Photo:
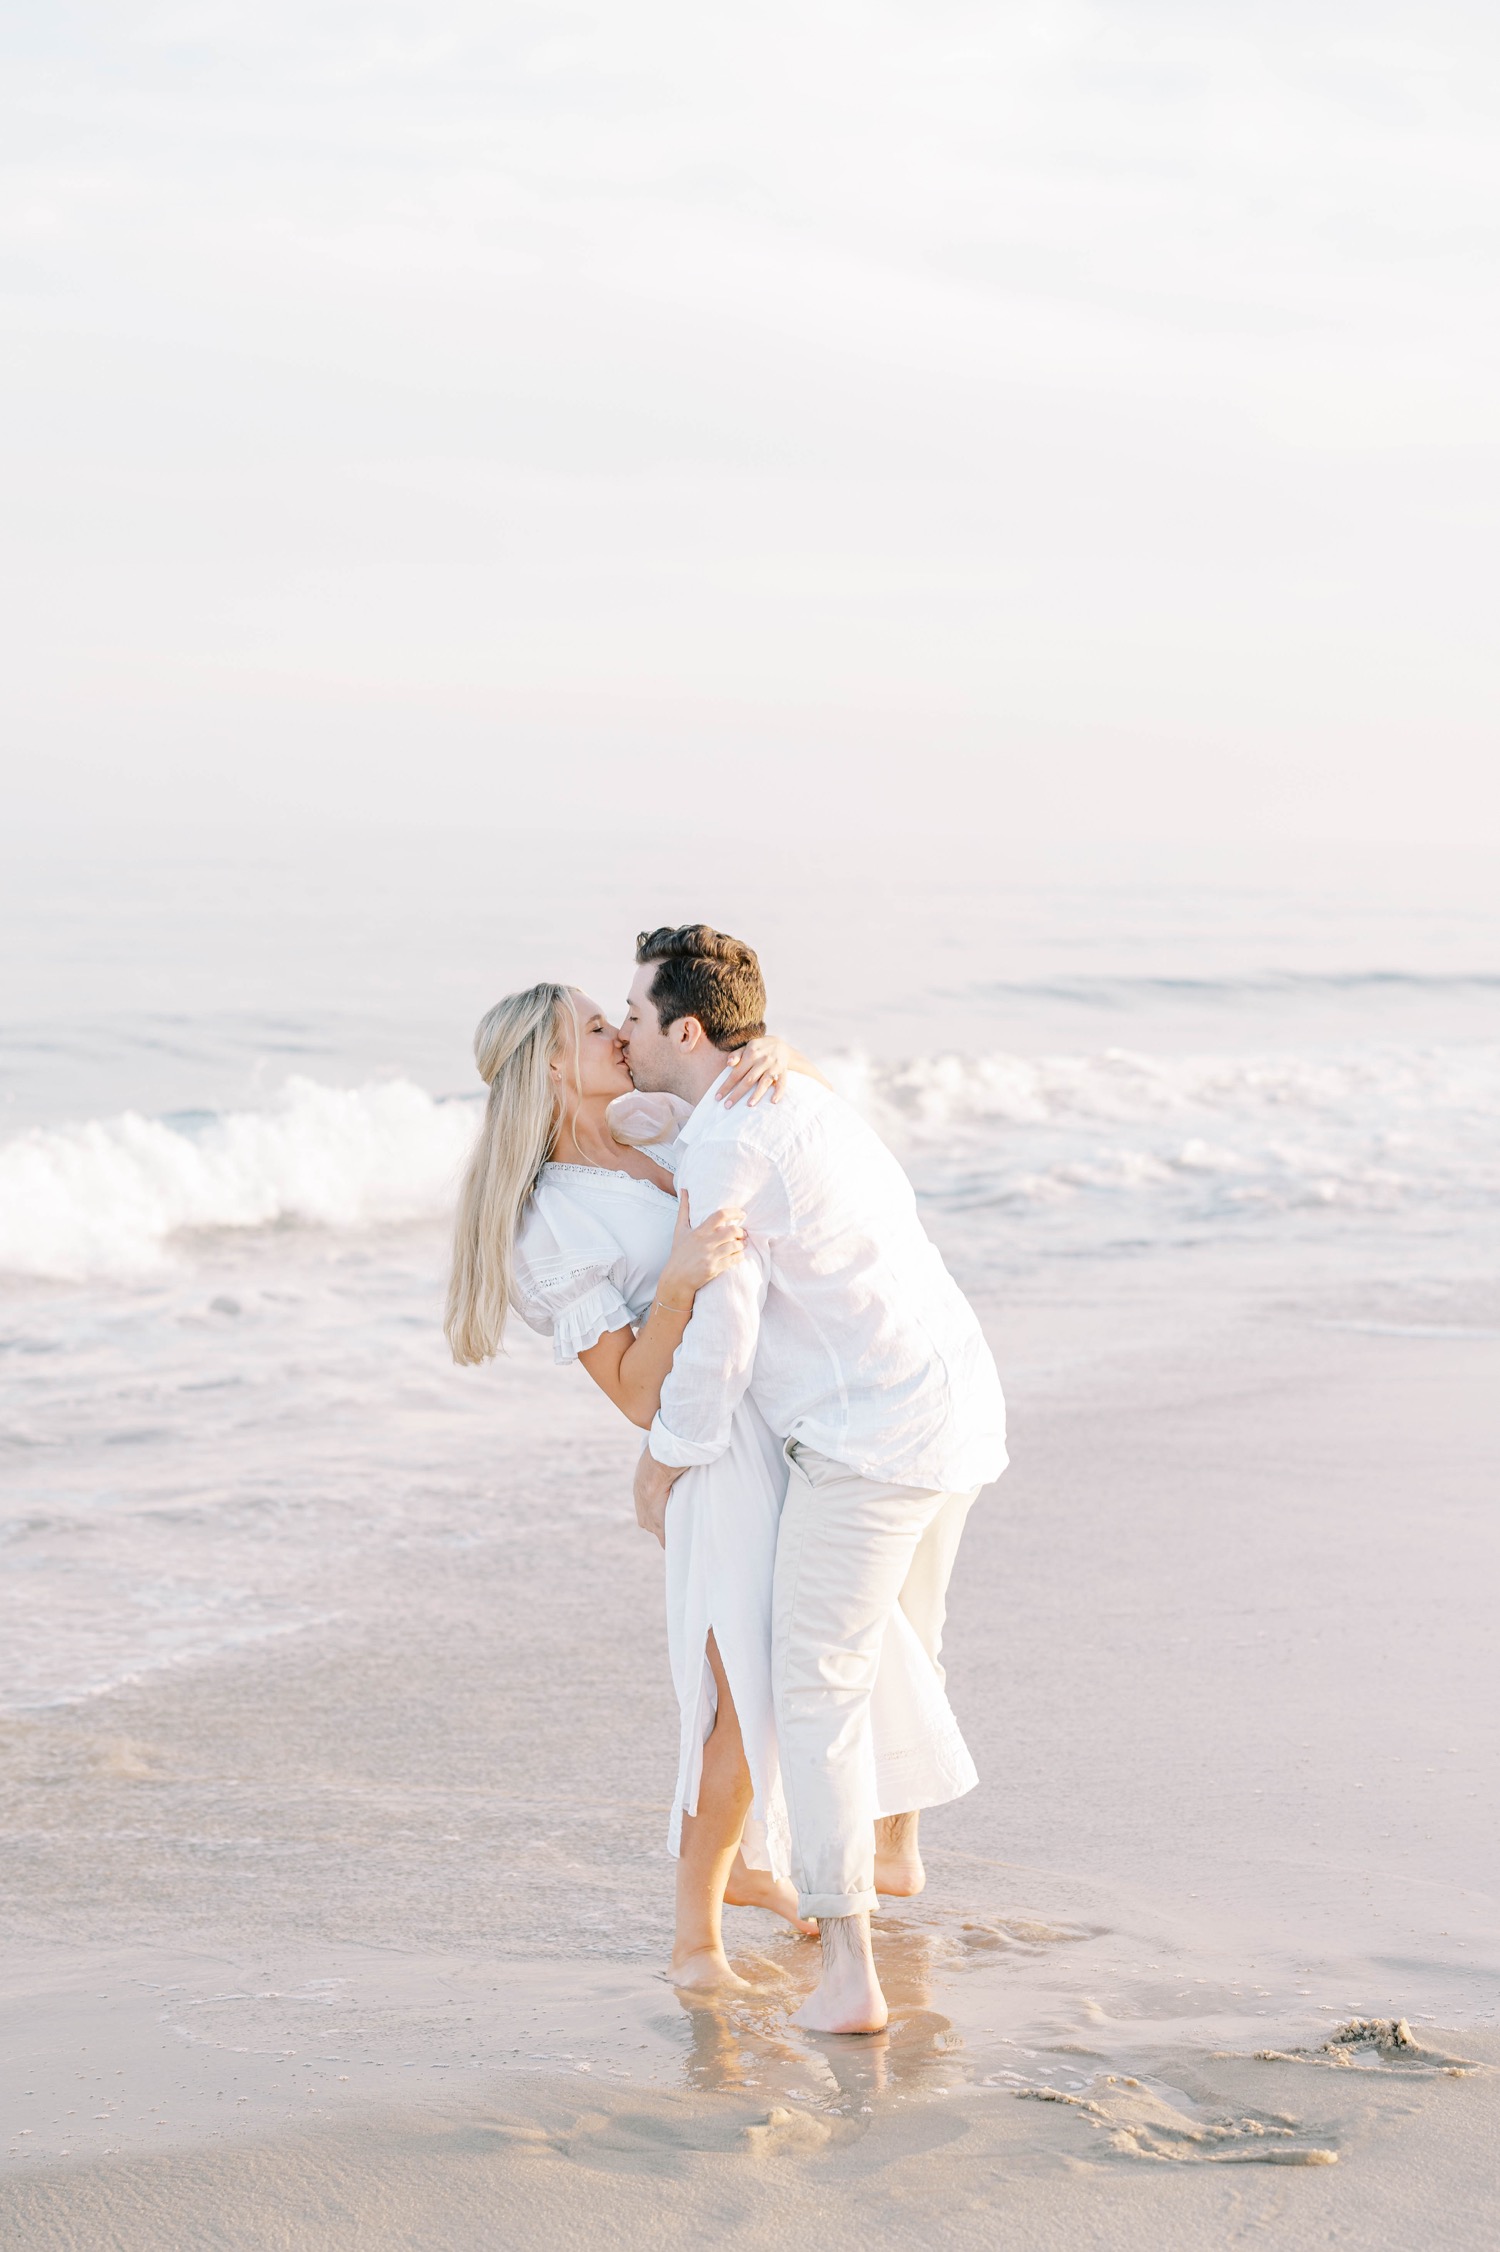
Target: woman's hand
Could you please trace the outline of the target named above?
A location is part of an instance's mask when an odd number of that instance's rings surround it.
[[[743,1254],[745,1239],[744,1214],[738,1210],[720,1209],[696,1227],[691,1220],[688,1195],[684,1190],[679,1197],[679,1207],[671,1251],[657,1286],[657,1299],[676,1311],[689,1311],[695,1292],[739,1261]]]
[[[726,1107],[731,1107],[748,1094],[751,1107],[755,1107],[769,1091],[773,1102],[779,1102],[786,1080],[801,1061],[795,1049],[779,1037],[767,1034],[753,1039],[737,1052],[730,1074],[718,1098]]]

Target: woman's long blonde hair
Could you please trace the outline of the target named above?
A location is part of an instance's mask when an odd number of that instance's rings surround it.
[[[515,1236],[522,1212],[553,1146],[558,1124],[557,1091],[549,1071],[570,1023],[577,1032],[569,986],[543,983],[499,1001],[480,1021],[473,1040],[476,1064],[489,1089],[483,1122],[464,1179],[457,1208],[453,1258],[444,1327],[456,1362],[480,1363],[500,1350],[507,1311],[513,1303]]]

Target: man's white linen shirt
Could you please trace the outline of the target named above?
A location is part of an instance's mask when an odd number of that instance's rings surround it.
[[[771,1430],[882,1481],[939,1491],[965,1492],[998,1476],[1006,1465],[1004,1401],[995,1365],[976,1318],[921,1226],[910,1182],[890,1151],[846,1103],[806,1075],[792,1076],[779,1103],[725,1107],[716,1100],[723,1074],[682,1126],[672,1157],[678,1188],[687,1192],[695,1221],[724,1206],[745,1212],[748,1247],[739,1263],[699,1291],[649,1435],[650,1452],[665,1466],[687,1467],[715,1460],[728,1448],[734,1409],[747,1389]]]

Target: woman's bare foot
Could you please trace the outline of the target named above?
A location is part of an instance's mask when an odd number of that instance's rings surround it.
[[[727,1904],[750,1906],[764,1909],[783,1918],[804,1936],[816,1936],[818,1927],[814,1920],[799,1917],[796,1888],[787,1879],[774,1877],[770,1871],[750,1868],[745,1862],[741,1853],[737,1855],[729,1876],[724,1897]]]
[[[750,1992],[754,1990],[750,1983],[733,1970],[722,1950],[705,1948],[678,1958],[674,1956],[669,1975],[674,1986],[682,1990],[702,1992]]]
[[[876,1974],[870,1942],[868,1914],[820,1920],[823,1956],[821,1981],[802,2008],[794,2013],[790,2022],[808,2031],[835,2034],[874,2034],[884,2030],[888,2022],[888,2009]]]

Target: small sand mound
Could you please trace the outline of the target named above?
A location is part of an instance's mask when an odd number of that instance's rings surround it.
[[[808,2155],[823,2148],[831,2138],[832,2128],[828,2123],[807,2114],[776,2106],[769,2112],[765,2121],[747,2126],[744,2131],[746,2142],[752,2152],[760,2156]]]
[[[96,1772],[103,1776],[119,1780],[148,1781],[165,1779],[159,1756],[154,1747],[123,1736],[99,1739],[94,1751],[93,1762]]]
[[[1274,2050],[1255,2052],[1260,2061],[1305,2063],[1341,2069],[1374,2070],[1393,2068],[1461,2076],[1483,2070],[1477,2063],[1431,2050],[1415,2039],[1407,2019],[1353,2019],[1347,2022],[1318,2047],[1285,2052]]]
[[[1063,1926],[1023,1918],[997,1917],[964,1925],[959,1935],[962,1944],[974,1950],[1018,1950],[1033,1952],[1061,1944],[1076,1944],[1098,1936],[1097,1931],[1088,1928]]]
[[[1245,2163],[1314,2166],[1337,2164],[1337,2152],[1298,2141],[1300,2130],[1295,2121],[1254,2117],[1213,2121],[1198,2121],[1131,2078],[1110,2076],[1098,2083],[1093,2097],[1077,2096],[1050,2088],[1017,2091],[1023,2098],[1066,2105],[1078,2111],[1106,2133],[1109,2147],[1122,2155],[1168,2162]]]

